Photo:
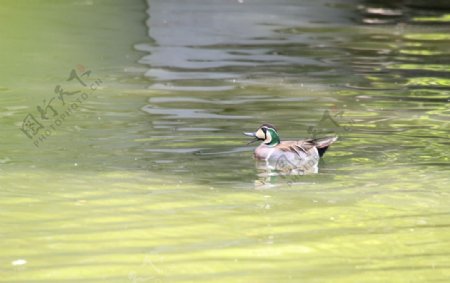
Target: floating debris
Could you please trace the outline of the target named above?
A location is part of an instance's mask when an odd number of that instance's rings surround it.
[[[28,262],[27,261],[23,259],[18,259],[13,261],[10,263],[14,266],[17,266],[24,265]]]

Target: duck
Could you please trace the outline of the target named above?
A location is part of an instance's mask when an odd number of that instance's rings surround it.
[[[255,149],[254,154],[255,159],[262,161],[271,169],[275,169],[279,171],[299,174],[314,173],[318,173],[318,164],[319,160],[325,153],[332,143],[337,141],[338,137],[310,138],[291,141],[282,141],[276,128],[272,124],[264,123],[254,132],[244,132],[244,135],[255,138],[248,144],[261,140],[261,144]]]

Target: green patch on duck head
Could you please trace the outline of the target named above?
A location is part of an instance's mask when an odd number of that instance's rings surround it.
[[[274,128],[267,128],[266,131],[266,139],[264,140],[264,144],[269,145],[267,146],[273,147],[279,144],[280,144],[280,140],[279,136],[277,132]]]

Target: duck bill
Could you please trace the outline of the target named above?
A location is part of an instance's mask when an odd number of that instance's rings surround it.
[[[255,138],[246,144],[248,145],[251,144],[259,140],[256,136],[256,133],[246,132],[243,133],[243,134],[250,137],[251,137]]]

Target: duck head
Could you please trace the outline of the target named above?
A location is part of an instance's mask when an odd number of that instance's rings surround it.
[[[257,131],[253,133],[249,132],[244,132],[244,135],[249,136],[255,138],[249,144],[254,142],[257,141],[263,141],[264,144],[268,146],[273,147],[279,144],[280,144],[280,139],[276,129],[273,125],[268,124],[264,124],[259,127]]]

